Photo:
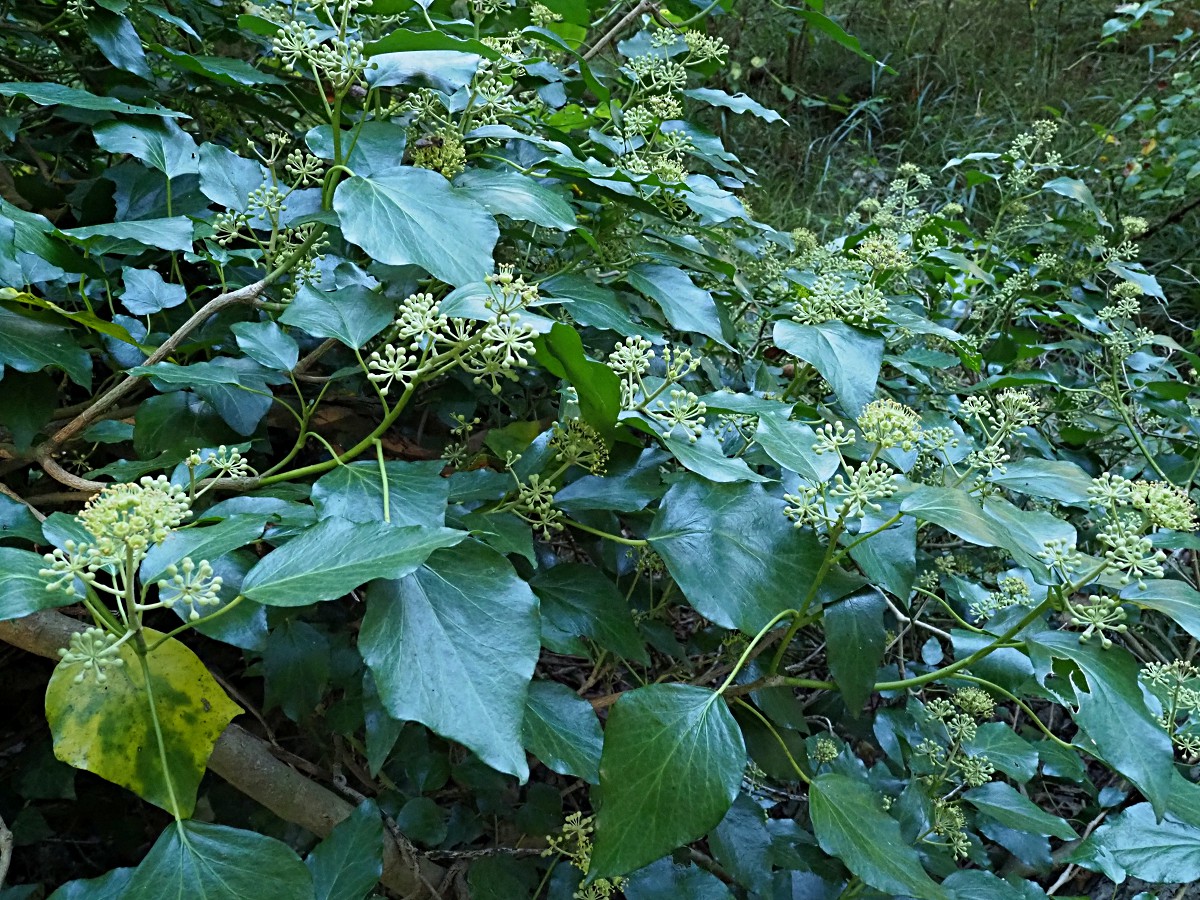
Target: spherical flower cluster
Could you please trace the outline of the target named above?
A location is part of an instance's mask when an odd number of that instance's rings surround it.
[[[835,475],[828,494],[832,500],[842,499],[837,513],[841,518],[852,519],[860,517],[868,511],[879,512],[882,508],[877,500],[892,496],[896,489],[893,480],[896,473],[891,467],[877,459],[848,470],[849,478],[844,478],[841,474]]]
[[[877,444],[884,449],[897,447],[905,451],[913,450],[921,439],[922,430],[919,415],[912,409],[891,399],[886,398],[870,402],[864,409],[856,420],[864,440]]]
[[[1175,531],[1186,532],[1196,530],[1196,506],[1185,490],[1167,482],[1134,481],[1112,473],[1104,473],[1094,479],[1088,490],[1089,498],[1094,506],[1107,509],[1113,513],[1122,508],[1130,508],[1143,511],[1152,525]]]
[[[671,437],[677,428],[683,431],[689,442],[695,443],[703,433],[705,422],[706,404],[700,401],[695,393],[684,390],[672,390],[669,394],[669,401],[658,400],[656,408],[650,410],[650,414],[666,426],[665,437]]]
[[[1087,628],[1079,637],[1080,643],[1085,643],[1094,635],[1098,635],[1103,649],[1110,649],[1113,642],[1105,632],[1110,631],[1123,634],[1128,629],[1125,623],[1126,613],[1116,598],[1106,596],[1090,595],[1085,603],[1071,603],[1069,607],[1071,615],[1070,621],[1073,626]]]
[[[555,461],[583,468],[594,474],[602,474],[606,471],[609,455],[608,450],[598,433],[588,424],[581,419],[570,419],[566,424],[554,423],[550,446],[555,452]]]
[[[418,138],[410,144],[409,154],[411,164],[416,167],[432,170],[451,180],[466,168],[466,152],[460,135],[456,131],[446,130],[438,133]]]
[[[224,580],[219,576],[215,576],[213,568],[206,559],[196,563],[189,557],[185,557],[179,564],[168,566],[164,573],[168,577],[157,582],[160,600],[168,610],[178,604],[189,606],[188,621],[196,621],[201,617],[196,607],[212,606],[220,604],[219,594]]]
[[[107,668],[121,668],[125,661],[119,656],[120,648],[115,635],[109,634],[98,628],[90,627],[80,632],[76,632],[71,635],[69,646],[58,651],[63,666],[79,665],[81,669],[72,680],[74,684],[82,684],[90,673],[94,677],[98,685],[105,685],[108,680]]]
[[[886,315],[888,308],[886,297],[880,290],[869,284],[858,284],[848,287],[841,276],[827,273],[820,276],[811,288],[799,288],[801,295],[795,303],[792,319],[802,324],[820,324],[832,321],[840,321],[848,324],[870,327]]]
[[[986,599],[973,603],[970,608],[970,614],[976,618],[987,618],[999,611],[1016,605],[1027,606],[1033,598],[1029,585],[1024,579],[1016,576],[1009,576],[1001,579],[998,585],[998,590],[987,595]]]
[[[117,484],[105,488],[87,503],[78,518],[94,540],[86,551],[95,567],[113,564],[124,566],[130,560],[135,566],[142,560],[150,547],[161,542],[190,516],[190,502],[183,488],[172,484],[164,475],[152,478],[146,476],[136,483]]]

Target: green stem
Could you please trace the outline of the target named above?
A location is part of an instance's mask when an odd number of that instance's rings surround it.
[[[1017,704],[1048,738],[1065,749],[1072,750],[1078,749],[1058,738],[1022,700],[1004,688],[994,683],[975,676],[965,675],[958,675],[959,679],[974,683],[1001,694]]]
[[[192,622],[186,622],[163,636],[153,644],[149,646],[147,652],[153,652],[165,643],[185,631],[211,622],[219,618],[237,606],[246,598],[240,594],[216,612]]]
[[[377,427],[361,441],[339,456],[335,455],[333,459],[264,477],[258,483],[258,487],[317,474],[322,474],[357,457],[374,445],[399,417],[405,408],[414,391],[417,382],[414,381],[407,389]]]
[[[786,617],[800,615],[796,610],[789,609],[780,612],[761,628],[745,649],[723,683],[717,690],[717,694],[723,694],[732,683],[751,656],[755,648],[777,623]]]
[[[786,743],[770,721],[757,709],[753,706],[740,699],[735,699],[735,703],[755,716],[767,729],[778,742],[785,756],[801,780],[807,785],[811,785],[811,780],[796,761]]]
[[[1128,430],[1135,443],[1153,470],[1165,481],[1169,484],[1174,484],[1160,466],[1143,439],[1139,430],[1125,406],[1118,377],[1115,362],[1111,372],[1111,380],[1114,392],[1113,404]]]
[[[134,643],[143,675],[150,715],[154,730],[165,783],[171,807],[170,811],[178,823],[183,820],[175,790],[167,757],[165,743],[155,700],[152,683],[152,675],[147,658],[148,651],[142,634],[137,634]]]
[[[844,521],[839,520],[829,535],[829,544],[820,567],[811,584],[809,590],[798,609],[797,614],[782,641],[772,660],[769,671],[776,674],[782,664],[787,648],[797,633],[809,620],[804,617],[833,562],[839,540],[845,525]]]
[[[378,464],[381,477],[383,512],[383,519],[385,523],[390,524],[390,501],[388,477],[383,452],[382,442],[376,438],[375,443]]]
[[[629,546],[638,547],[644,547],[649,545],[649,541],[642,539],[637,539],[627,538],[609,533],[575,521],[564,517],[561,522],[571,527],[587,532],[596,536]]]

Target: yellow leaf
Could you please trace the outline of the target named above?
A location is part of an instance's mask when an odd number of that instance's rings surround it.
[[[54,740],[55,757],[129,789],[142,798],[178,816],[188,818],[193,812],[198,787],[218,736],[241,710],[225,693],[193,652],[172,638],[148,656],[151,692],[147,691],[142,663],[130,642],[119,649],[123,665],[106,667],[107,680],[102,684],[78,662],[60,662],[51,677],[46,696],[46,713]],[[152,692],[165,747],[161,750],[156,736],[149,698]],[[150,645],[163,636],[147,628],[143,633]],[[80,672],[85,672],[82,683],[74,683]],[[163,756],[169,771],[164,773]]]

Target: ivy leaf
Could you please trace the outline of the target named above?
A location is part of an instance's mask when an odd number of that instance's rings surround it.
[[[122,898],[126,900],[195,900],[198,896],[208,900],[256,900],[263,896],[264,885],[269,885],[274,895],[292,900],[310,900],[314,897],[312,877],[304,864],[290,847],[278,840],[253,832],[192,820],[170,823],[135,871]]]
[[[229,552],[261,539],[266,526],[267,516],[242,514],[232,516],[214,525],[205,527],[191,527],[173,531],[161,542],[150,549],[141,565],[139,574],[144,584],[154,582],[163,577],[167,568],[189,556],[196,561],[204,559],[212,561]]]
[[[249,195],[266,182],[267,174],[265,168],[258,161],[245,158],[222,146],[204,142],[198,149],[198,169],[200,177],[200,189],[204,196],[227,209],[243,212],[247,211]]]
[[[881,337],[840,322],[829,322],[817,325],[804,325],[789,321],[779,321],[774,325],[773,340],[779,348],[812,365],[829,384],[841,404],[848,413],[856,416],[874,395],[882,361],[884,342]]]
[[[1090,742],[1079,737],[1074,741],[1078,746],[1099,758],[1131,781],[1160,813],[1168,808],[1171,799],[1174,754],[1169,737],[1147,707],[1138,678],[1138,664],[1128,652],[1118,646],[1104,651],[1095,644],[1083,645],[1076,634],[1061,632],[1044,632],[1026,640],[1040,680],[1044,683],[1051,672],[1051,658],[1072,661],[1079,669],[1070,678],[1078,708],[1073,717]]]
[[[531,222],[539,226],[566,232],[578,228],[575,215],[569,203],[553,190],[541,184],[535,179],[517,172],[469,168],[453,179],[455,188],[469,192],[472,198],[494,215],[502,214],[516,220]]]
[[[1063,176],[1045,182],[1042,186],[1043,191],[1057,194],[1072,200],[1081,205],[1094,216],[1098,224],[1106,228],[1111,226],[1087,185],[1078,179]]]
[[[683,91],[684,95],[712,106],[728,109],[737,114],[749,113],[767,122],[786,121],[779,113],[762,105],[745,94],[740,92],[733,96],[721,90],[707,88],[697,88]]]
[[[838,469],[839,463],[836,454],[817,455],[813,449],[817,437],[809,425],[788,419],[786,411],[759,415],[755,440],[770,457],[781,466],[816,483],[828,481]]]
[[[889,894],[900,894],[926,900],[949,900],[949,894],[929,877],[922,867],[918,854],[901,836],[899,823],[884,812],[873,790],[865,781],[830,772],[814,779],[809,789],[810,812],[817,840],[822,850],[840,859],[846,867],[868,885]]]
[[[320,843],[309,852],[305,862],[312,876],[313,887],[316,900],[362,900],[377,884],[383,872],[383,822],[375,801],[368,799],[361,803]]]
[[[739,792],[747,755],[740,730],[720,695],[705,688],[679,684],[659,684],[628,691],[613,706],[606,725],[600,768],[600,801],[589,879],[626,874],[655,860],[679,846],[698,839],[720,822]]]
[[[279,707],[290,720],[299,722],[316,709],[324,693],[329,678],[331,649],[328,637],[308,623],[298,620],[287,620],[270,631],[262,651],[262,663],[265,680],[264,711]]]
[[[40,106],[64,105],[70,108],[118,113],[129,115],[146,115],[176,118],[191,118],[187,115],[159,106],[142,106],[126,103],[111,97],[99,96],[83,90],[49,82],[11,82],[6,84],[0,84],[0,96],[12,97],[21,96]]]
[[[0,495],[0,539],[19,539],[36,544],[44,544],[43,537],[44,533],[43,525],[33,514],[31,508],[24,503],[5,495]],[[51,514],[47,522],[56,518],[56,514]]]
[[[128,370],[132,374],[149,376],[160,390],[190,388],[210,404],[236,433],[242,436],[252,436],[268,412],[274,400],[265,372],[252,361],[244,358],[220,357],[183,366],[163,361],[149,366],[137,366]]]
[[[193,228],[191,220],[183,215],[169,218],[146,219],[88,226],[64,230],[61,234],[86,245],[88,249],[99,254],[117,253],[136,254],[143,252],[147,246],[168,251],[191,252],[193,239]]]
[[[576,776],[592,784],[598,783],[603,737],[599,721],[590,703],[565,685],[550,681],[536,680],[530,684],[523,728],[523,740],[526,748],[546,766],[559,774]]]
[[[690,603],[700,613],[717,624],[753,635],[773,616],[801,601],[798,590],[812,583],[823,556],[823,550],[814,535],[794,528],[782,514],[782,503],[757,484],[714,484],[690,474],[679,479],[664,497],[647,537]]]
[[[1005,472],[995,471],[988,475],[988,481],[1027,495],[1052,499],[1063,503],[1076,504],[1087,500],[1092,478],[1078,465],[1068,461],[1027,458],[1005,464]]]
[[[136,269],[127,267],[122,270],[122,279],[125,287],[120,296],[122,304],[130,313],[136,316],[147,315],[178,306],[186,300],[186,289],[181,285],[166,282],[159,272],[149,269]]]
[[[664,858],[633,873],[621,891],[628,900],[677,900],[682,897],[691,900],[733,900],[733,896],[726,885],[716,876],[692,864],[684,866],[677,864],[670,858]]]
[[[1194,883],[1200,880],[1200,828],[1169,813],[1160,821],[1149,803],[1139,803],[1128,808],[1102,825],[1077,848],[1070,858],[1071,862],[1104,873],[1119,885],[1129,876],[1153,883],[1177,882]]]
[[[962,798],[1002,825],[1015,830],[1056,837],[1065,840],[1075,840],[1079,835],[1063,818],[1047,813],[1006,782],[995,781],[967,791]]]
[[[169,49],[158,44],[150,44],[151,48],[179,68],[211,79],[228,87],[285,84],[284,80],[274,75],[260,71],[244,60],[216,56],[185,53]]]
[[[721,445],[709,431],[705,431],[696,442],[692,442],[685,437],[661,435],[662,443],[684,467],[710,481],[720,483],[747,482],[765,482],[771,480],[751,470],[743,459],[726,457]]]
[[[395,316],[395,303],[381,294],[372,291],[361,285],[352,285],[332,291],[322,291],[306,284],[298,292],[287,308],[279,317],[280,322],[300,329],[313,337],[335,338],[351,348],[360,348],[391,324]]]
[[[199,174],[199,152],[194,140],[176,124],[168,118],[154,124],[142,124],[122,122],[102,122],[94,128],[93,133],[98,146],[109,153],[130,155],[171,178],[186,174]]]
[[[1152,579],[1147,581],[1145,589],[1140,589],[1136,583],[1131,584],[1121,592],[1120,596],[1123,601],[1129,601],[1142,607],[1154,610],[1172,619],[1194,638],[1200,639],[1200,593],[1185,582],[1177,579]]]
[[[129,789],[147,801],[178,816],[189,817],[194,809],[197,790],[218,736],[242,709],[231,701],[191,650],[172,638],[148,656],[150,692],[139,656],[129,642],[118,649],[123,665],[105,668],[106,682],[102,684],[79,663],[60,662],[52,673],[46,695],[46,714],[54,740],[55,757]],[[146,628],[142,634],[152,644],[164,636]],[[152,716],[148,698],[152,690],[158,718]],[[160,754],[156,733],[160,728],[165,750]],[[74,683],[82,672],[84,681]]]
[[[830,671],[843,696],[847,708],[856,718],[871,693],[886,644],[884,617],[886,604],[881,593],[876,588],[869,588],[826,606],[823,613]]]
[[[411,50],[376,54],[371,57],[372,66],[366,71],[366,79],[373,89],[401,85],[414,85],[432,88],[450,95],[469,83],[474,76],[481,60],[477,54],[453,50]]]
[[[450,481],[440,476],[445,464],[438,460],[424,461],[389,461],[384,464],[387,480],[388,511],[391,526],[444,526]],[[378,461],[364,461],[338,467],[320,478],[312,487],[311,498],[319,519],[337,517],[353,522],[384,523],[384,485]]]
[[[741,793],[721,821],[708,838],[713,857],[744,886],[762,895],[769,896],[772,879],[773,857],[771,836],[767,828],[766,817],[761,807],[745,793]]]
[[[234,324],[231,328],[240,349],[253,360],[270,369],[283,372],[290,372],[296,365],[299,358],[299,348],[295,340],[273,321],[243,322]]]
[[[358,175],[339,184],[333,200],[345,237],[379,262],[389,265],[418,264],[435,277],[454,286],[482,281],[493,269],[492,252],[500,233],[490,213],[466,195],[455,191],[443,176],[430,170],[404,166],[367,178]]]
[[[78,598],[63,591],[51,591],[47,589],[48,580],[38,573],[48,565],[41,555],[26,550],[4,547],[0,549],[0,621],[18,619],[44,609],[66,606],[78,602]]]
[[[1000,722],[989,722],[979,726],[975,737],[963,746],[972,755],[984,755],[999,770],[1020,784],[1026,784],[1037,772],[1038,752],[1033,745],[1018,735],[1007,724]]]
[[[6,365],[25,373],[37,372],[49,367],[61,368],[77,385],[90,389],[92,368],[90,355],[72,339],[67,329],[29,318],[0,307],[0,365]]]
[[[119,868],[110,871],[96,878],[75,880],[64,884],[51,894],[49,900],[124,900],[128,886],[135,870],[131,868]]]
[[[725,341],[724,330],[718,308],[710,293],[696,286],[687,274],[679,268],[671,266],[641,264],[630,269],[625,278],[628,284],[659,305],[670,324],[678,330],[700,333],[727,347],[731,346]]]
[[[145,58],[145,53],[140,36],[127,18],[102,8],[90,10],[85,20],[85,31],[111,64],[117,68],[150,80],[153,76]]]
[[[925,521],[932,522],[970,543],[986,547],[998,547],[1009,550],[1018,561],[1035,572],[1045,572],[1045,566],[1036,555],[1049,540],[1063,540],[1073,547],[1076,542],[1076,532],[1070,524],[1049,514],[1021,510],[1004,500],[988,497],[982,505],[963,489],[921,484],[901,502],[901,510]]]
[[[568,511],[595,510],[610,510],[622,512],[640,512],[664,492],[660,467],[670,457],[660,449],[648,448],[635,458],[621,458],[619,449],[614,449],[613,458],[605,475],[584,475],[561,489],[555,495],[555,503]]]
[[[560,323],[554,323],[549,332],[535,338],[536,360],[552,374],[567,381],[577,390],[580,410],[585,420],[608,440],[612,440],[618,416],[621,411],[620,377],[606,364],[586,358],[581,337],[575,329]]]
[[[538,601],[526,583],[519,577],[505,557],[478,542],[470,541],[430,556],[428,563],[400,580],[375,581],[367,591],[368,605],[359,638],[359,650],[374,675],[384,707],[397,719],[420,722],[442,736],[466,745],[491,767],[524,780],[529,776],[522,738],[528,686],[540,651]],[[343,541],[327,546],[347,547]]]
[[[596,567],[577,563],[561,563],[535,576],[529,584],[542,600],[543,634],[552,631],[569,637],[586,636],[605,648],[626,659],[644,663],[648,661],[645,648],[626,601],[609,578]]]
[[[247,575],[241,590],[247,598],[270,606],[293,607],[338,598],[368,581],[379,578],[401,578],[419,567],[433,551],[458,544],[467,534],[453,529],[419,526],[393,526],[378,522],[357,523],[332,516],[319,522],[261,560]]]

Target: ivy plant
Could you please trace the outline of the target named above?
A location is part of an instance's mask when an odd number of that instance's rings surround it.
[[[0,195],[0,640],[57,659],[44,698],[54,757],[141,797],[159,831],[133,865],[47,888],[53,898],[359,898],[384,889],[409,898],[1039,898],[1083,875],[1175,883],[1200,879],[1200,672],[1193,661],[1200,629],[1194,490],[1200,465],[1195,351],[1146,326],[1164,293],[1139,260],[1144,219],[1111,210],[1054,148],[1057,122],[1036,122],[1007,146],[953,160],[937,175],[906,165],[831,238],[758,220],[740,194],[755,176],[702,123],[715,113],[779,118],[750,98],[703,86],[728,59],[711,17],[737,13],[726,0],[609,6],[584,0],[301,0],[254,5],[74,0],[6,7]],[[208,770],[268,808],[229,803]]]

